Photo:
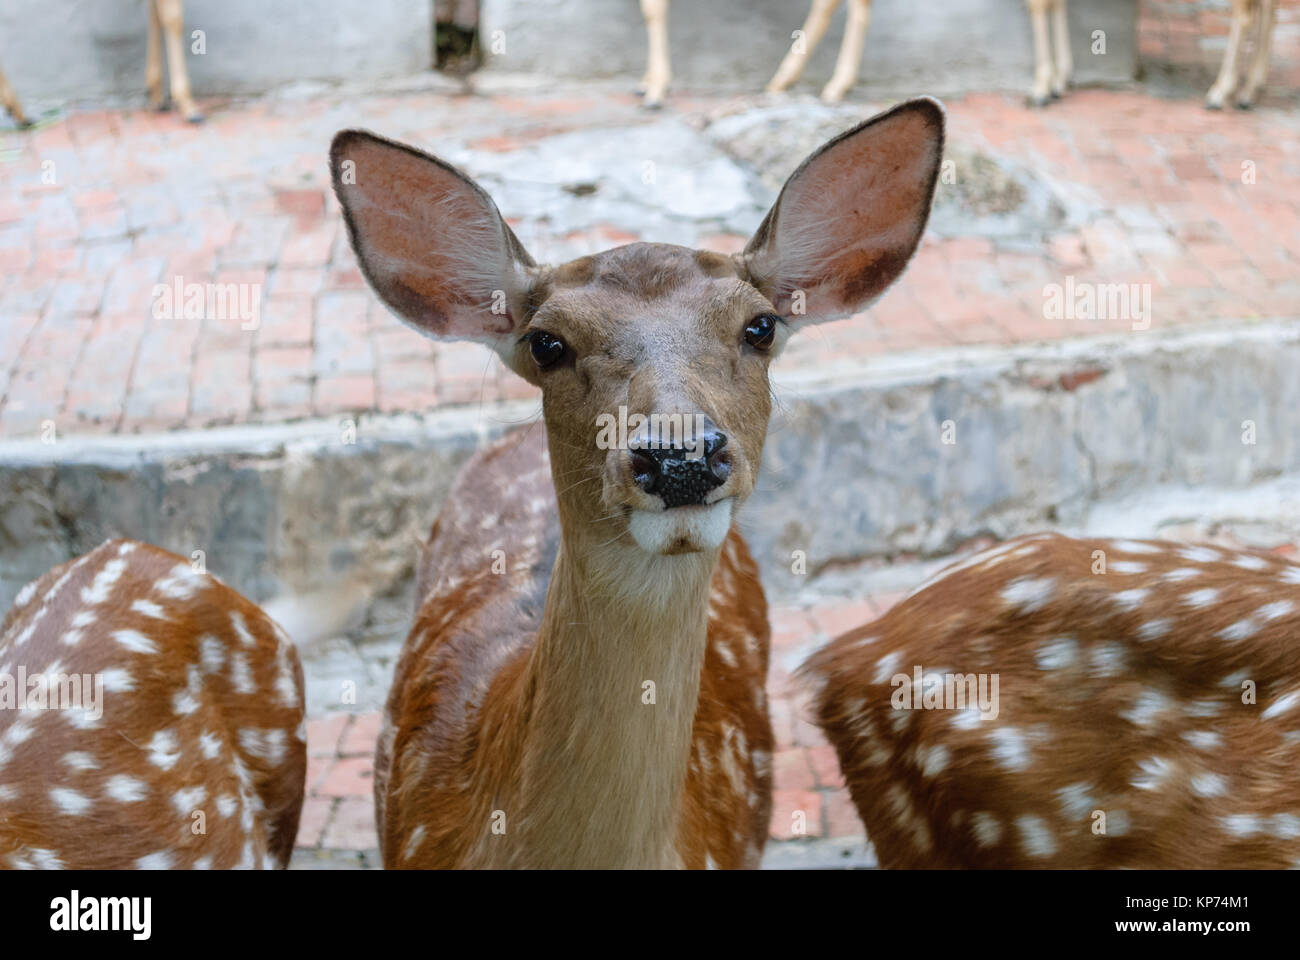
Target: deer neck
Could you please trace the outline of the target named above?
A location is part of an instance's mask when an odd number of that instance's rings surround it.
[[[521,781],[521,851],[537,866],[654,867],[674,865],[677,823],[687,769],[707,634],[709,591],[718,552],[655,557],[634,546],[612,543],[602,524],[580,524],[581,533],[564,524],[564,534],[550,583],[543,619],[525,681],[532,694]]]

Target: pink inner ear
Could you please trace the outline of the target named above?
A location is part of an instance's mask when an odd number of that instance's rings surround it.
[[[494,303],[500,309],[504,299],[496,291],[508,292],[519,286],[519,267],[510,255],[504,226],[490,200],[461,176],[432,159],[393,144],[369,138],[352,143],[345,158],[355,162],[355,183],[338,187],[352,229],[354,244],[362,270],[379,296],[409,323],[431,336],[478,339],[507,335],[514,326],[505,295],[506,312],[493,312]]]
[[[859,309],[880,295],[900,275],[918,245],[926,223],[942,150],[942,119],[937,107],[927,103],[924,107],[904,107],[829,146],[792,177],[779,200],[772,231],[761,249],[754,252],[753,269],[764,279],[778,309],[788,311],[795,290],[806,294],[806,319],[815,322]]]

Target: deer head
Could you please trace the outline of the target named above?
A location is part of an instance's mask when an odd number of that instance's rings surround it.
[[[904,103],[832,139],[796,169],[742,254],[730,256],[665,244],[635,243],[554,266],[539,265],[527,254],[485,191],[452,166],[419,150],[360,131],[340,131],[330,148],[333,179],[362,272],[381,299],[404,321],[429,337],[473,340],[490,345],[514,372],[540,388],[562,525],[653,554],[709,552],[720,548],[737,509],[754,489],[770,413],[769,366],[792,334],[807,325],[846,316],[870,304],[899,276],[919,244],[927,219],[943,149],[944,113],[934,100]]]

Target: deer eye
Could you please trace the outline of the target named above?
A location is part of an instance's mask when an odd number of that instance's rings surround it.
[[[565,344],[561,339],[543,331],[537,331],[530,334],[528,338],[532,355],[539,368],[545,369],[554,365],[564,356],[567,348]]]
[[[772,314],[761,314],[751,320],[744,330],[744,340],[751,346],[759,350],[768,350],[772,345],[777,324],[781,319]]]

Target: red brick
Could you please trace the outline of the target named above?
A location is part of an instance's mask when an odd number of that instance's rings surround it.
[[[822,793],[806,790],[774,790],[770,835],[774,839],[781,840],[823,836],[822,805]]]
[[[338,797],[370,797],[373,793],[373,762],[370,756],[347,757],[336,760],[329,768],[317,786],[315,792],[321,796]]]
[[[319,847],[333,810],[334,801],[329,799],[308,798],[304,801],[296,844],[300,848],[314,848]]]
[[[322,717],[308,718],[307,723],[307,739],[309,756],[335,756],[339,751],[341,737],[351,718],[349,714],[335,711]]]
[[[382,724],[382,713],[374,711],[356,715],[344,734],[340,747],[340,753],[344,755],[362,754],[369,756],[373,754]]]

